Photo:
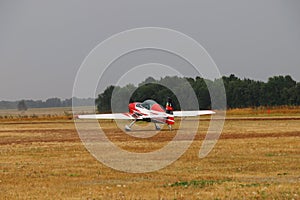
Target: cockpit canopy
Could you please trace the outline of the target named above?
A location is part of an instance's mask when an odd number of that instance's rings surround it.
[[[163,111],[165,109],[159,104],[153,100],[145,100],[144,102],[136,105],[137,107],[141,107],[145,108],[149,110],[151,110],[154,105],[158,105]]]

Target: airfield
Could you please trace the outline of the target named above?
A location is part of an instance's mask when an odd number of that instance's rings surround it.
[[[193,142],[187,151],[175,162],[163,169],[153,172],[138,174],[132,174],[114,170],[97,161],[85,148],[76,131],[70,109],[61,108],[53,109],[32,109],[21,114],[16,111],[6,110],[0,111],[0,199],[216,199],[300,199],[300,107],[293,108],[281,108],[268,110],[262,109],[252,109],[232,110],[228,112],[223,131],[216,145],[207,157],[200,159],[198,155],[200,147],[204,138],[210,121],[209,117],[194,118],[189,121],[200,120],[200,126]],[[175,136],[179,123],[174,126],[174,130],[170,132],[166,127],[153,137],[146,139],[136,139],[126,134],[111,120],[99,122],[109,139],[123,149],[134,152],[149,152],[163,147]],[[142,130],[145,124],[141,123],[138,128]],[[87,120],[80,123],[89,123]]]

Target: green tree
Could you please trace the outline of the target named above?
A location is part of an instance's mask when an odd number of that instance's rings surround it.
[[[147,99],[153,99],[163,105],[166,103],[167,96],[173,98],[173,105],[177,110],[184,109],[196,109],[189,105],[194,105],[194,102],[189,102],[193,99],[189,95],[188,89],[189,89],[191,85],[197,97],[200,109],[211,109],[211,103],[210,99],[214,98],[216,105],[225,106],[221,103],[227,100],[227,108],[241,108],[248,107],[269,106],[292,105],[300,105],[300,84],[293,80],[291,76],[275,76],[269,78],[268,82],[257,81],[249,79],[241,79],[232,74],[229,77],[223,76],[222,79],[209,80],[197,77],[195,79],[191,78],[171,77],[167,76],[158,80],[156,80],[150,77],[140,84],[138,88],[131,86],[131,90],[135,90],[129,98],[130,93],[127,87],[119,88],[120,96],[126,96],[128,100],[130,97],[130,102],[143,101]],[[110,111],[110,100],[112,91],[114,87],[110,86],[103,93],[99,95],[96,101],[99,111]],[[224,83],[227,99],[222,99],[219,88]],[[184,105],[179,105],[179,102],[175,94],[179,94],[180,97]],[[125,101],[119,104],[122,107],[128,108]]]
[[[108,87],[107,87],[103,93],[99,94],[97,100],[96,98],[95,102],[97,106],[97,110],[100,112],[111,112],[111,99],[113,91],[115,88],[115,86],[110,86]]]
[[[267,96],[268,98],[269,96],[270,105],[274,106],[283,105],[290,105],[292,94],[289,93],[292,92],[292,88],[296,87],[296,81],[295,81],[290,77],[292,76],[275,76],[270,78],[269,79],[266,86],[267,91],[265,91]]]

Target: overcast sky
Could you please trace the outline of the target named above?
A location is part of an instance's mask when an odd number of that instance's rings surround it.
[[[138,0],[134,1],[79,1],[74,0],[70,1],[51,0],[47,1],[34,0],[22,1],[0,0],[0,100],[39,99],[45,99],[52,97],[69,98],[72,94],[72,88],[77,71],[87,54],[99,43],[112,35],[125,30],[140,27],[150,26],[170,28],[186,34],[198,41],[208,52],[216,63],[222,75],[236,74],[237,76],[266,81],[269,76],[290,74],[296,80],[300,82],[300,0],[262,0],[192,1],[159,0],[145,1]],[[131,61],[135,56],[130,56]]]

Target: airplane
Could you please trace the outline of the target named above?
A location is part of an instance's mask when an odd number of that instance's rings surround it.
[[[160,126],[156,124],[167,124],[171,132],[172,126],[175,122],[174,117],[187,117],[205,115],[215,114],[215,112],[210,110],[206,110],[182,111],[173,111],[172,101],[169,97],[165,108],[153,100],[151,99],[146,100],[143,102],[133,102],[128,105],[129,112],[127,113],[100,114],[86,115],[78,115],[77,118],[80,119],[114,119],[129,120],[133,120],[130,124],[125,126],[125,131],[131,131],[131,127],[138,121],[153,122],[156,130],[160,130]]]

